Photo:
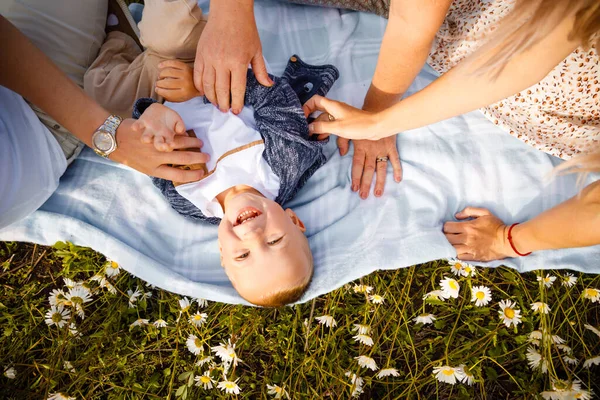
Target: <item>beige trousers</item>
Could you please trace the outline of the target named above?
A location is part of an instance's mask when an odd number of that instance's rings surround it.
[[[0,13],[18,28],[24,34],[79,86],[83,86],[84,73],[96,57],[105,37],[105,27],[107,11],[107,0],[0,0]],[[47,126],[61,146],[65,155],[69,162],[75,159],[84,146],[81,142],[42,110],[30,104],[32,108],[43,123]]]
[[[158,100],[163,100],[154,92],[155,84],[159,74],[158,65],[162,60],[175,59],[190,63],[194,61],[197,43],[207,21],[195,0],[146,0],[142,18],[139,25],[141,42],[145,50],[140,49],[132,38],[120,32],[111,32],[106,38],[97,57],[84,76],[84,88],[87,93],[106,109],[125,118],[130,117],[135,100],[141,97],[151,97]]]

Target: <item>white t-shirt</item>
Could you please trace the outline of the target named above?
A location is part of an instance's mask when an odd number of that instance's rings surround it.
[[[177,186],[176,191],[200,209],[205,216],[222,218],[224,214],[222,208],[215,198],[220,192],[237,185],[249,185],[273,201],[279,193],[280,180],[263,157],[264,142],[256,127],[252,107],[246,106],[238,116],[230,112],[224,113],[212,104],[205,104],[202,97],[198,97],[182,103],[165,102],[166,106],[176,111],[182,118],[187,130],[193,130],[195,134],[203,143],[202,152],[210,155],[210,159],[206,166],[208,173],[199,181]]]
[[[60,146],[48,129],[44,126],[28,104],[17,94],[4,87],[0,86],[0,229],[25,217],[33,212],[43,204],[58,187],[60,177],[66,169],[67,163],[63,152]]]

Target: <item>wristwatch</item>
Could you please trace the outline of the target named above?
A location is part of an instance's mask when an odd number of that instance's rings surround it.
[[[110,115],[100,127],[93,133],[92,140],[93,150],[99,155],[106,158],[117,149],[116,133],[117,129],[122,122],[122,118],[116,115]]]

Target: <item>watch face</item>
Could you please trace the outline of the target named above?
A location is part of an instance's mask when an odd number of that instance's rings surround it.
[[[113,139],[110,133],[102,131],[97,131],[94,136],[93,141],[94,146],[99,150],[105,152],[110,150],[113,146]]]

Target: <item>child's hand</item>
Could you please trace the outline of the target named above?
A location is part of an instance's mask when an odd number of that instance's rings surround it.
[[[193,75],[193,69],[181,61],[173,60],[162,61],[158,66],[160,72],[159,77],[156,83],[156,93],[171,102],[183,102],[201,95],[194,86]]]
[[[155,147],[158,151],[169,152],[174,149],[174,137],[177,135],[185,135],[186,129],[183,121],[177,112],[159,103],[154,103],[145,110],[140,118],[133,124],[132,129],[142,133],[140,140],[143,143],[149,144],[153,142]]]

